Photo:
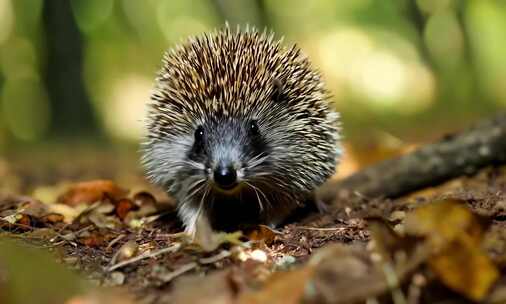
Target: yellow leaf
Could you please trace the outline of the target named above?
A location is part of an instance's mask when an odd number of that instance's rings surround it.
[[[492,284],[497,280],[499,273],[495,266],[488,257],[482,251],[478,244],[475,244],[474,240],[463,238],[459,238],[444,250],[429,260],[429,266],[445,285],[468,297],[473,300],[478,301],[483,299]]]
[[[481,240],[481,227],[472,213],[458,201],[450,200],[435,202],[417,209],[413,212],[407,215],[405,222],[405,230],[406,234],[410,235],[427,237],[434,247],[436,249],[446,245],[463,233],[470,232],[469,230],[476,230],[477,235]]]
[[[473,300],[478,301],[484,298],[491,285],[497,280],[499,273],[496,267],[481,248],[483,229],[477,217],[459,201],[445,200],[421,207],[407,215],[405,223],[405,230],[408,235],[412,235],[426,237],[431,255],[428,263],[433,272],[437,275],[441,282],[450,288]]]

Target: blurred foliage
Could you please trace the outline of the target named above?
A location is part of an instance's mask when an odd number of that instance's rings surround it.
[[[51,1],[31,0],[0,0],[0,151],[25,142],[40,142],[67,136],[83,136],[137,142],[142,132],[142,116],[163,52],[191,35],[198,34],[223,25],[226,20],[234,26],[248,24],[272,29],[280,36],[284,36],[286,44],[297,43],[309,56],[317,68],[321,70],[343,116],[346,138],[353,142],[369,142],[375,134],[385,132],[405,141],[414,141],[457,128],[480,116],[489,115],[506,105],[506,87],[503,83],[506,78],[506,2],[487,0],[357,0],[350,1],[235,0],[181,0],[173,1],[151,0],[141,1],[119,0],[60,0]]]
[[[4,232],[0,237],[0,273],[2,276],[0,282],[0,302],[5,304],[24,303],[38,303],[42,304],[61,303],[68,299],[75,294],[83,292],[88,287],[86,283],[75,274],[67,269],[61,264],[54,261],[54,256],[45,251],[20,242],[17,242],[7,239]]]

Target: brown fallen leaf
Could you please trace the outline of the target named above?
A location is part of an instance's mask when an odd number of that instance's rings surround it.
[[[132,200],[125,198],[123,198],[118,201],[115,206],[115,212],[119,219],[124,220],[127,216],[130,211],[138,210],[140,206],[135,205],[132,201]]]
[[[132,304],[137,303],[134,299],[134,297],[125,290],[114,289],[114,290],[109,289],[96,291],[98,290],[89,291],[80,295],[72,297],[63,303],[65,304]]]
[[[496,267],[482,249],[483,231],[482,224],[474,214],[459,201],[447,200],[430,204],[419,208],[407,215],[405,223],[405,230],[407,234],[425,237],[433,254],[427,262],[431,269],[444,284],[472,300],[478,301],[483,299],[493,284],[500,275]]]
[[[146,191],[142,191],[137,193],[133,196],[133,201],[137,206],[148,205],[146,204],[152,205],[156,205],[156,200],[154,196],[150,193]]]
[[[49,211],[48,206],[37,200],[29,200],[19,205],[17,209],[19,213],[22,213],[28,215],[32,217],[39,218],[49,213]]]
[[[229,270],[223,270],[214,272],[204,277],[200,275],[190,275],[184,276],[174,282],[173,294],[171,298],[163,302],[179,304],[191,303],[198,304],[232,304],[236,303],[236,294],[240,289],[234,277],[234,272]]]
[[[79,242],[88,247],[92,247],[94,248],[99,247],[105,244],[105,240],[104,236],[98,233],[94,233],[88,236],[84,237],[83,237],[79,239]]]
[[[381,270],[370,258],[369,254],[364,247],[358,245],[354,246],[339,244],[329,244],[314,253],[310,260],[309,265],[314,266],[314,272],[305,288],[304,299],[310,303],[357,303],[364,302],[369,298],[374,298],[389,291],[389,287]]]
[[[265,242],[266,245],[271,245],[274,241],[277,233],[267,226],[263,225],[258,225],[251,231],[247,234],[247,236],[250,240],[257,241],[261,241]]]
[[[279,272],[275,273],[268,279],[260,290],[252,292],[246,292],[241,294],[237,302],[240,304],[261,304],[265,303],[278,304],[290,304],[301,303],[305,292],[305,286],[314,272],[314,268],[310,266],[307,266],[299,269],[286,272]]]
[[[66,192],[59,196],[58,202],[65,204],[74,206],[83,203],[91,204],[97,201],[103,200],[104,198],[109,197],[115,200],[118,200],[124,197],[127,193],[127,191],[119,187],[113,182],[109,180],[92,180],[94,181],[89,181],[77,183],[71,186]]]
[[[16,223],[17,223],[24,226],[28,227],[32,227],[32,224],[34,221],[30,215],[24,214],[18,214]]]
[[[60,214],[56,213],[49,213],[41,218],[42,222],[43,222],[46,224],[52,224],[59,223],[64,221],[64,216]]]

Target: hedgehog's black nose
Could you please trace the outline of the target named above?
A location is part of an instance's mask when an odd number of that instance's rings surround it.
[[[232,189],[237,183],[237,175],[236,170],[232,167],[229,166],[227,167],[218,166],[214,171],[213,178],[214,176],[214,180],[219,187],[225,189]]]

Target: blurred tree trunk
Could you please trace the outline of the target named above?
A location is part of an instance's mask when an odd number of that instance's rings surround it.
[[[44,1],[43,16],[43,21],[45,33],[46,51],[46,63],[44,71],[44,79],[48,92],[51,108],[51,135],[64,136],[79,134],[96,134],[99,130],[91,103],[84,87],[82,71],[83,61],[82,38],[73,15],[70,0],[52,0]]]

